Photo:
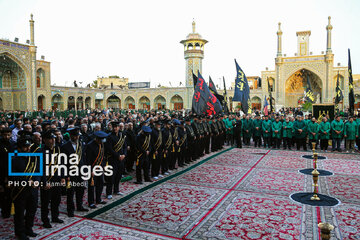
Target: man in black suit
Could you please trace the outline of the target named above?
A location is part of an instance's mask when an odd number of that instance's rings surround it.
[[[149,175],[149,167],[150,169],[149,157],[151,150],[151,135],[150,135],[152,131],[150,127],[146,126],[143,126],[139,134],[137,135],[136,140],[137,148],[138,152],[136,166],[136,180],[137,178],[136,184],[142,184],[142,170],[144,173],[144,178],[146,182],[152,182]]]
[[[13,152],[14,148],[13,144],[10,142],[12,131],[10,128],[5,128],[1,130],[0,147],[0,204],[2,212],[2,217],[5,218],[10,218],[11,202],[11,192],[7,185],[8,179],[8,153]]]
[[[27,173],[29,176],[15,176],[10,179],[13,183],[20,182],[26,182],[26,185],[14,186],[12,190],[12,199],[14,204],[15,210],[14,222],[15,228],[14,228],[17,239],[28,240],[28,236],[36,238],[37,234],[33,232],[32,228],[34,224],[34,220],[37,208],[38,200],[38,189],[40,185],[41,176],[33,176],[34,173],[38,173],[40,168],[40,162],[38,158],[34,157],[16,156],[12,158],[12,173]],[[18,139],[17,146],[17,150],[22,153],[26,153],[30,152],[31,137],[26,136]]]
[[[85,147],[84,143],[79,140],[79,128],[75,127],[67,129],[70,135],[70,140],[61,146],[61,152],[66,154],[68,161],[68,173],[72,165],[79,168],[84,165],[85,160]],[[88,211],[88,209],[84,208],[82,204],[84,193],[84,188],[83,184],[84,182],[81,176],[68,176],[66,180],[67,180],[67,187],[66,185],[67,193],[67,212],[69,217],[73,217],[75,208],[74,201],[74,193],[76,196],[76,205],[78,211]],[[69,161],[72,154],[77,154],[78,162],[73,164]]]
[[[55,145],[55,136],[52,130],[49,130],[43,133],[44,145],[37,151],[44,154],[44,158],[48,154],[49,159],[54,159],[54,163],[50,165],[50,176],[43,176],[43,187],[40,192],[41,200],[41,217],[43,224],[45,228],[52,228],[48,217],[49,209],[49,203],[51,207],[52,222],[59,223],[63,223],[63,220],[59,219],[59,207],[61,200],[61,190],[65,183],[65,179],[62,173],[57,171],[56,166],[53,175],[52,172],[51,167],[58,165],[59,160],[58,156],[60,153],[60,147]],[[58,155],[54,158],[53,155]],[[45,166],[46,161],[44,161]]]
[[[127,151],[126,138],[126,134],[120,131],[119,121],[111,121],[112,128],[112,132],[107,138],[105,145],[106,153],[107,160],[109,165],[113,166],[113,175],[106,178],[106,194],[108,199],[112,199],[112,194],[122,195],[119,189],[119,186],[123,171],[124,171],[125,164],[124,164]]]
[[[136,137],[132,122],[130,122],[129,121],[127,130],[125,132],[126,136],[127,151],[127,155],[125,160],[126,170],[127,172],[131,172],[134,171],[133,167],[136,160],[136,148],[135,139]]]
[[[156,180],[158,179],[160,168],[160,163],[163,156],[163,153],[162,146],[163,148],[162,139],[161,124],[159,120],[158,120],[154,122],[154,127],[152,128],[151,137],[151,150],[152,148],[151,157],[151,176]]]
[[[91,140],[86,146],[86,158],[87,162],[86,164],[92,167],[99,166],[103,167],[106,165],[105,152],[104,143],[106,142],[106,138],[108,134],[102,131],[95,131],[94,134],[95,139]],[[106,204],[106,201],[101,199],[101,195],[103,190],[104,180],[104,176],[102,175],[100,176],[92,176],[89,181],[88,192],[88,202],[90,208],[96,208],[94,201],[95,199],[97,204]],[[95,193],[95,198],[94,196]]]

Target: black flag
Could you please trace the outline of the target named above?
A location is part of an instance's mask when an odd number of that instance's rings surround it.
[[[194,73],[193,71],[193,79],[194,89],[195,89],[197,82],[198,78]]]
[[[236,60],[235,58],[235,61],[237,74],[235,82],[235,87],[233,101],[237,101],[241,102],[241,107],[242,111],[246,114],[251,114],[250,101],[250,89],[249,87],[247,78],[245,74],[238,64]]]
[[[337,79],[336,92],[335,103],[336,105],[340,103],[341,102],[343,98],[343,94],[341,88],[340,89],[339,78],[339,71],[338,74]]]
[[[262,82],[261,76],[260,78],[259,76],[258,83],[258,88],[261,88]]]
[[[268,87],[269,98],[270,104],[270,113],[274,112],[273,111],[272,96],[272,92],[270,86],[269,80],[267,77]]]
[[[195,113],[199,115],[203,114],[208,115],[216,115],[220,113],[222,113],[222,108],[220,102],[215,96],[213,93],[211,93],[206,83],[200,73],[199,71],[198,74],[197,84],[196,84],[193,98],[192,103],[192,108]]]
[[[216,89],[215,85],[212,80],[210,76],[209,77],[209,89],[216,97],[221,103],[224,101],[224,97],[221,95],[219,95]]]
[[[311,85],[309,80],[309,76],[310,75],[306,74],[307,78],[307,87],[305,92],[305,96],[306,100],[312,102],[310,103],[314,103],[315,102],[315,98],[313,92],[311,88]]]
[[[351,116],[355,115],[354,114],[354,108],[355,100],[353,84],[352,70],[351,61],[350,53],[350,49],[348,49],[348,64],[349,82],[349,111]]]

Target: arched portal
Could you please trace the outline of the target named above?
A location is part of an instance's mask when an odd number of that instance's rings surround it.
[[[268,83],[268,88],[271,88],[267,90],[270,92],[270,91],[273,92],[274,92],[275,88],[275,79],[272,77],[270,77],[267,79]]]
[[[322,82],[318,75],[306,69],[301,69],[296,72],[290,76],[287,80],[285,84],[285,105],[288,107],[296,107],[301,105],[301,100],[303,99],[304,95],[307,85],[307,78],[309,78],[310,85],[315,97],[315,102],[321,102]]]
[[[109,108],[116,109],[120,109],[120,105],[121,101],[120,98],[115,95],[111,95],[107,100],[107,107]]]
[[[44,110],[45,104],[45,97],[44,95],[40,95],[39,97],[38,95],[38,110]]]
[[[4,110],[3,107],[3,102],[1,97],[0,99],[0,110]]]
[[[45,77],[45,73],[43,69],[41,68],[40,67],[37,71],[36,83],[36,87],[39,88],[40,88],[44,87]]]
[[[90,109],[91,107],[91,97],[87,96],[89,97],[86,97],[85,102],[85,107],[86,109]]]
[[[82,110],[84,107],[84,100],[82,96],[79,96],[76,101],[76,109],[78,110]]]
[[[55,110],[64,110],[63,103],[63,99],[61,95],[59,94],[55,94],[52,98],[52,103],[51,101],[52,109]]]
[[[135,101],[133,97],[129,96],[127,98],[126,96],[125,103],[125,108],[130,109],[135,109]]]
[[[139,109],[148,110],[150,110],[150,101],[148,97],[144,96],[142,96],[139,100]]]
[[[182,97],[177,94],[173,96],[170,101],[171,105],[170,103],[170,108],[174,110],[179,110],[183,109],[183,101]]]
[[[75,100],[74,96],[69,96],[68,99],[68,109],[70,110],[75,108]]]
[[[256,97],[251,98],[251,108],[253,109],[260,110],[261,108],[261,99],[259,97],[255,96]]]
[[[0,57],[0,88],[8,89],[12,89],[25,88],[26,86],[26,78],[24,70],[13,60],[5,54],[1,54]]]
[[[163,96],[159,95],[154,99],[154,109],[158,110],[159,109],[165,109],[166,107],[166,100]]]

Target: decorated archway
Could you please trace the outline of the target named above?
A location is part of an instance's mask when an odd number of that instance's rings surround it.
[[[68,99],[68,109],[70,110],[75,108],[75,100],[74,96],[69,96]]]
[[[40,95],[39,97],[38,95],[38,102],[37,100],[38,104],[38,110],[44,110],[45,104],[45,97],[44,95]]]
[[[275,88],[275,79],[272,77],[268,77],[270,78],[267,78],[268,83],[267,84],[269,85],[267,85],[269,89],[268,88],[269,93],[270,91],[273,92],[274,92]]]
[[[12,89],[25,88],[26,86],[26,76],[24,71],[19,64],[18,64],[8,56],[5,54],[1,54],[0,57],[0,88],[6,89]]]
[[[63,107],[63,97],[59,94],[55,94],[52,98],[52,109],[55,110],[64,110]]]
[[[170,101],[170,109],[176,110],[180,110],[183,109],[183,101],[182,97],[177,94],[173,96]]]
[[[135,101],[133,97],[129,96],[127,98],[126,96],[125,103],[125,108],[130,109],[135,109]]]
[[[115,95],[110,95],[112,96],[108,97],[107,102],[107,107],[109,108],[116,109],[120,109],[120,105],[121,101],[120,98]]]
[[[261,99],[259,97],[255,96],[251,98],[251,107],[252,109],[261,110]]]
[[[91,96],[90,98],[89,96],[85,98],[85,107],[86,109],[90,109],[91,107]]]
[[[307,79],[309,79],[310,85],[315,97],[315,102],[321,103],[322,82],[318,75],[306,69],[302,69],[297,71],[290,76],[285,83],[285,107],[296,107],[302,104],[299,100],[303,98],[307,85]]]
[[[41,68],[40,67],[37,71],[36,83],[36,87],[39,88],[40,88],[44,87],[45,77],[45,73],[43,69]]]
[[[3,107],[3,102],[1,97],[0,99],[0,110],[4,110]]]
[[[154,109],[158,110],[159,109],[165,109],[166,107],[166,100],[163,96],[159,95],[154,99]]]
[[[82,96],[79,96],[76,100],[76,108],[77,110],[81,110],[84,109],[84,100]]]
[[[150,101],[148,97],[144,96],[142,96],[139,100],[139,109],[148,110],[150,110]]]

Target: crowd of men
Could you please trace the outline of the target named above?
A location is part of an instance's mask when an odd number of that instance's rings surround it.
[[[112,199],[113,195],[122,195],[120,180],[135,170],[136,184],[141,184],[162,178],[178,168],[183,167],[209,153],[222,149],[224,145],[231,145],[240,148],[244,145],[249,147],[252,139],[255,147],[292,149],[295,145],[298,150],[312,148],[310,143],[320,141],[320,149],[327,152],[329,140],[332,140],[332,150],[341,151],[341,140],[345,139],[346,151],[355,151],[355,144],[359,146],[359,130],[360,118],[349,117],[345,123],[339,115],[331,122],[328,117],[323,117],[320,123],[312,115],[302,116],[281,115],[273,113],[269,116],[235,114],[211,116],[198,115],[183,111],[152,111],[147,113],[131,112],[122,113],[93,111],[84,117],[75,116],[71,114],[67,118],[49,117],[45,119],[40,117],[28,118],[21,115],[16,118],[3,118],[0,124],[0,156],[1,162],[0,189],[2,217],[9,218],[14,208],[15,235],[20,239],[37,236],[32,229],[40,195],[41,217],[44,228],[52,228],[51,222],[64,223],[59,217],[59,207],[62,195],[67,195],[67,216],[73,217],[75,211],[88,211],[88,208],[95,208],[100,204],[106,204],[106,200],[101,197],[105,187],[106,199]],[[59,153],[65,154],[69,159],[74,154],[78,155],[78,160],[66,163],[67,168],[87,166],[92,170],[91,177],[84,181],[80,174],[71,175],[60,170],[55,175],[59,161]],[[37,175],[40,168],[39,157],[20,156],[19,153],[38,153],[47,154],[55,167],[55,173]],[[112,166],[112,174],[94,174],[94,169],[104,168]],[[88,207],[83,205],[85,188],[88,192]],[[9,176],[9,169],[13,173],[27,173],[26,176]],[[25,186],[13,184],[16,182],[28,182]],[[9,162],[8,154],[17,151]]]
[[[10,118],[3,118],[0,127],[1,134],[0,141],[0,197],[2,218],[8,218],[14,213],[15,234],[18,239],[26,239],[37,236],[32,229],[40,197],[41,220],[44,228],[52,228],[51,223],[64,223],[59,217],[59,207],[62,195],[67,195],[67,216],[73,217],[75,211],[89,211],[88,208],[97,208],[99,204],[105,204],[107,199],[112,199],[113,195],[122,195],[120,182],[123,176],[135,171],[136,179],[134,183],[141,184],[162,178],[169,174],[174,170],[185,166],[208,153],[222,149],[226,138],[225,115],[206,117],[181,111],[172,113],[164,111],[147,113],[129,112],[125,114],[106,112],[91,112],[85,117],[81,117],[70,115],[66,118],[49,117],[45,119],[40,117],[28,118],[21,115],[14,119]],[[80,173],[73,175],[58,166],[63,163],[60,157],[60,153],[70,158],[75,154],[79,158],[75,161],[66,161],[66,168],[89,166],[92,173],[90,179],[84,180]],[[36,156],[20,156],[24,153],[38,153],[43,154],[43,175],[35,174],[40,171],[40,158]],[[104,168],[112,166],[112,174],[94,174],[95,169]],[[88,193],[88,206],[84,206],[84,194],[86,188]],[[55,171],[46,173],[46,165],[54,167]],[[9,170],[13,173],[26,173],[26,175],[11,175]],[[101,198],[105,187],[106,200]],[[8,162],[9,153],[15,154]],[[23,185],[15,182],[28,183]],[[45,157],[51,160],[46,162]]]

